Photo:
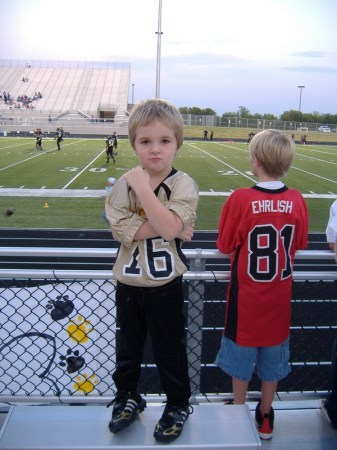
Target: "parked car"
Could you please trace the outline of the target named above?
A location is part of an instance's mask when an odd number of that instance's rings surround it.
[[[319,132],[331,132],[331,130],[329,126],[320,126],[318,129]]]
[[[332,133],[336,133],[337,132],[337,128],[333,128],[331,131]]]

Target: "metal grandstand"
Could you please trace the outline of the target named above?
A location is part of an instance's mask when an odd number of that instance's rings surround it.
[[[129,63],[70,61],[52,61],[40,60],[36,61],[10,60],[0,60],[0,117],[1,125],[5,124],[8,131],[29,131],[38,128],[55,130],[55,126],[63,126],[72,134],[79,132],[81,127],[91,124],[91,132],[98,133],[102,127],[102,134],[106,134],[105,127],[111,127],[112,122],[118,134],[122,134],[126,130],[128,113],[128,97],[131,67]],[[5,102],[5,97],[10,93],[10,101]],[[26,102],[21,99],[25,98],[32,99]]]

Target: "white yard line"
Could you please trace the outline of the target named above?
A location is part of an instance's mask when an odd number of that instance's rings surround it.
[[[291,168],[307,174],[330,182],[333,183],[337,184],[337,180],[332,180],[330,179],[319,175],[302,169],[296,167],[292,165]]]
[[[213,155],[209,153],[197,146],[190,144],[189,143],[190,146],[195,148],[220,162],[221,164],[225,165],[246,178],[247,178],[255,183],[256,183],[256,179],[251,178],[246,174],[240,171],[221,160]],[[292,165],[291,168],[305,173],[309,175],[337,184],[337,180],[332,180],[328,178],[319,175],[296,167]],[[304,156],[311,159],[329,163],[330,164],[337,164],[337,163],[331,163],[330,161],[320,160],[320,159],[301,154],[301,155],[298,156]],[[239,150],[237,147],[229,146],[222,144],[222,146],[223,146]],[[319,194],[307,194],[310,195],[321,195]]]
[[[0,152],[7,149],[10,149],[25,145],[27,145],[27,142],[23,142],[18,144],[2,147],[0,148]]]
[[[255,183],[256,183],[256,179],[254,179],[250,177],[246,174],[245,173],[240,171],[234,167],[226,163],[217,157],[211,154],[206,151],[195,145],[191,144],[188,143],[189,146],[197,149],[203,153],[216,160],[222,164],[223,165],[228,167],[242,176],[246,178]],[[229,147],[232,148],[237,148],[235,147]]]
[[[0,188],[0,197],[40,197],[63,198],[71,197],[74,198],[95,198],[102,197],[104,190],[82,189],[36,189]],[[234,191],[201,191],[199,193],[200,197],[227,197]],[[305,193],[302,195],[306,198],[333,199],[337,199],[337,193],[330,192],[327,194],[321,194],[312,192],[310,193]]]
[[[329,161],[311,156],[307,155],[300,153],[302,154],[296,154],[297,157],[302,157],[310,159],[315,161],[324,162],[330,165],[331,164],[337,165],[337,162]]]
[[[75,176],[64,186],[63,187],[62,189],[67,189],[69,185],[73,183],[77,178],[101,156],[106,150],[105,149],[100,153],[90,162]]]
[[[0,185],[0,197],[8,196],[9,197],[54,197],[63,198],[68,197],[79,198],[84,197],[89,198],[102,197],[103,190],[81,189],[67,189],[70,184],[74,181],[89,167],[106,151],[102,149],[102,152],[98,155],[78,173],[61,189],[47,189],[3,188]],[[189,146],[196,149],[201,152],[214,159],[223,165],[251,181],[255,184],[257,179],[252,178],[245,173],[226,163],[217,157],[199,147],[195,144],[184,142]],[[330,191],[326,194],[320,194],[311,191],[302,195],[306,198],[331,199],[337,199],[337,194]],[[234,191],[215,191],[211,190],[199,192],[200,197],[227,197]],[[332,180],[322,176],[292,166],[293,169],[300,171],[312,176],[320,178],[333,183],[337,184],[337,180]],[[224,147],[241,151],[248,154],[248,150],[238,148],[224,143],[219,143]],[[301,155],[298,156],[305,156],[308,158],[317,159],[306,155]],[[40,156],[40,153],[33,157]],[[83,140],[76,142],[77,143]]]
[[[0,171],[13,167],[14,167],[20,164],[35,158],[43,156],[45,154],[47,154],[57,150],[57,147],[53,148],[46,151],[41,151],[37,150],[38,152],[38,153],[28,158],[18,161],[17,162],[4,167],[0,168]],[[84,140],[80,140],[82,141],[72,142],[68,144],[62,145],[62,149],[67,146],[79,143],[83,141]]]

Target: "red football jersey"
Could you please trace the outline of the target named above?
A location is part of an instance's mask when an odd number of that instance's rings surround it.
[[[293,264],[296,250],[306,248],[308,236],[308,211],[303,196],[297,190],[284,187],[274,190],[255,186],[251,188],[239,189],[232,193],[224,205],[220,216],[217,246],[222,253],[231,255],[231,278],[228,290],[224,334],[241,346],[271,346],[279,344],[289,337]]]

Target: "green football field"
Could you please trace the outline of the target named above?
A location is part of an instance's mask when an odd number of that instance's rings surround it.
[[[108,176],[119,177],[138,163],[127,140],[119,140],[116,164],[106,163],[104,139],[67,138],[63,141],[61,151],[57,150],[55,141],[51,138],[43,138],[43,152],[35,149],[35,138],[13,138],[1,137],[0,142],[0,206],[3,212],[10,207],[15,208],[15,213],[8,217],[1,213],[0,228],[63,228],[106,229],[107,225],[102,218],[104,207],[104,187]],[[255,184],[255,179],[249,170],[247,144],[230,141],[195,141],[189,140],[184,143],[175,160],[175,168],[186,172],[198,182],[200,197],[196,230],[216,230],[221,209],[230,192],[240,187],[247,187]],[[288,186],[298,189],[305,197],[310,211],[310,232],[325,232],[330,206],[337,197],[337,145],[298,145],[291,169],[285,181]]]

